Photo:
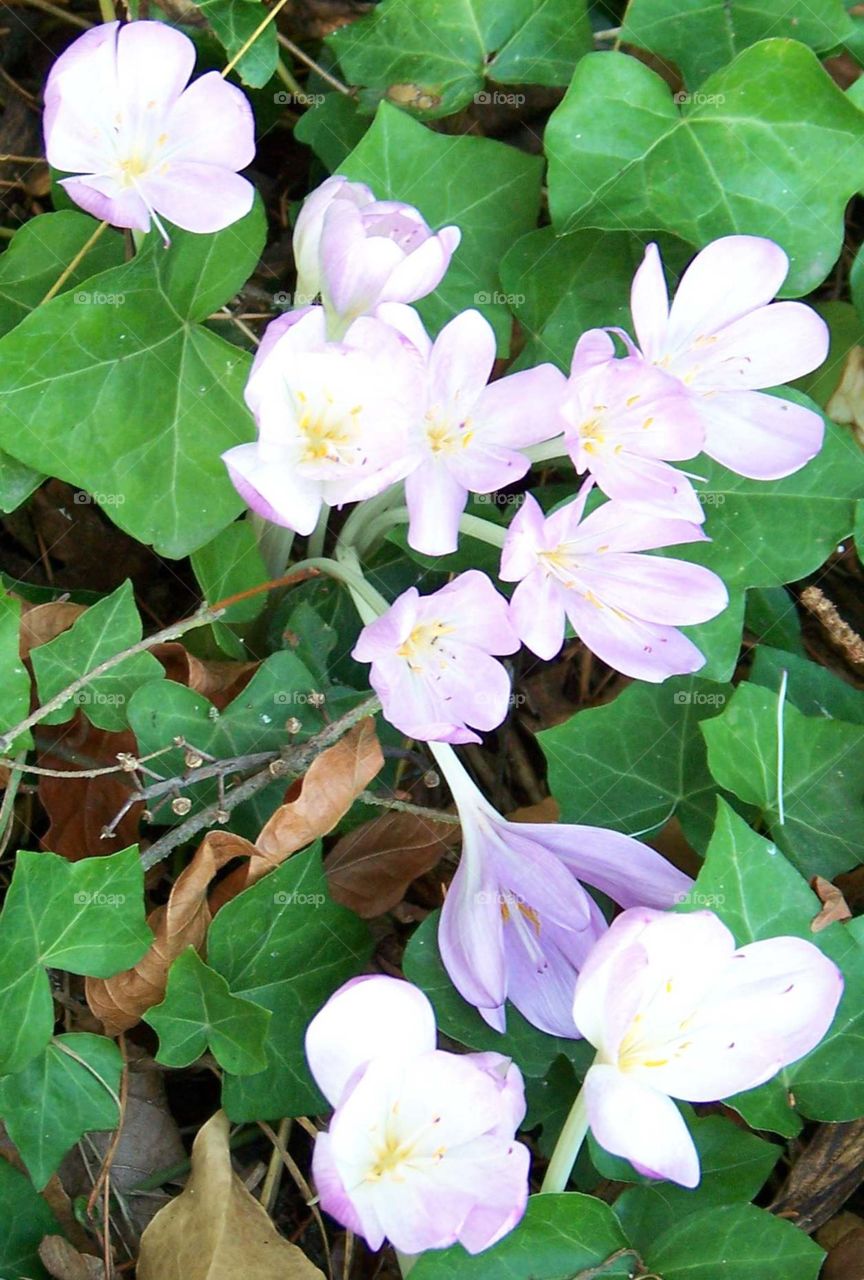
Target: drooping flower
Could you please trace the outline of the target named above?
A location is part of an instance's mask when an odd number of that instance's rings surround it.
[[[334,336],[338,336],[358,316],[370,313],[382,302],[410,303],[425,296],[438,286],[460,241],[462,232],[454,225],[433,233],[417,209],[400,201],[377,201],[368,187],[336,175],[310,195],[298,217],[294,238],[295,259],[298,269],[298,301],[311,301],[320,293]]]
[[[186,87],[195,64],[195,46],[187,36],[160,21],[135,21],[122,25],[116,22],[99,25],[78,38],[53,65],[45,89],[44,130],[47,160],[53,167],[76,175],[60,181],[71,198],[88,212],[116,226],[148,231],[153,220],[167,242],[160,215],[184,230],[202,233],[224,229],[251,210],[255,188],[236,172],[251,163],[255,153],[253,116],[247,97],[214,71],[205,74]]]
[[[728,592],[720,579],[706,568],[674,559],[648,556],[639,552],[706,538],[698,524],[638,512],[627,504],[612,499],[583,518],[590,480],[575,500],[547,517],[529,494],[511,524],[502,554],[500,578],[519,582],[511,601],[511,619],[522,641],[539,657],[551,660],[563,644],[566,617],[586,646],[612,667],[628,675],[655,683],[675,674],[695,672],[705,664],[703,654],[676,627],[703,622],[721,612],[728,602]]]
[[[561,427],[557,414],[566,379],[552,364],[545,364],[506,376],[488,385],[497,349],[493,328],[477,310],[465,310],[447,324],[432,344],[415,310],[389,303],[379,308],[377,314],[405,334],[423,356],[426,374],[425,399],[413,435],[405,441],[412,461],[405,488],[410,517],[408,540],[411,546],[427,555],[446,555],[457,549],[459,520],[470,492],[488,494],[525,476],[531,462],[518,450],[556,435]]]
[[[257,442],[235,446],[222,455],[236,488],[252,508],[273,522],[307,535],[314,529],[322,503],[331,506],[374,496],[404,475],[403,434],[417,411],[421,393],[420,369],[413,348],[385,323],[365,316],[352,325],[340,343],[326,341],[324,310],[313,307],[288,313],[271,323],[261,344],[246,387],[245,398],[256,419],[259,433]]]
[[[437,1050],[434,1014],[426,996],[411,984],[379,975],[351,981],[334,994],[312,1021],[307,1032],[306,1050],[311,1072],[335,1111],[328,1132],[317,1135],[313,1158],[313,1173],[322,1208],[378,1250],[387,1237],[400,1252],[410,1255],[459,1243],[472,1254],[485,1250],[513,1228],[525,1212],[529,1153],[514,1135],[525,1114],[524,1087],[519,1069],[496,1053],[457,1055]]]
[[[599,1052],[584,1081],[588,1121],[599,1143],[611,1153],[628,1158],[641,1173],[694,1187],[700,1179],[699,1158],[687,1127],[672,1098],[693,1102],[717,1101],[758,1086],[813,1049],[829,1030],[844,983],[839,970],[811,943],[795,937],[776,937],[737,948],[732,934],[712,912],[664,913],[638,908],[619,915],[584,964],[576,985],[573,1015],[579,1030]]]
[[[468,725],[486,732],[498,726],[506,717],[512,685],[505,669],[493,656],[514,653],[520,645],[509,619],[507,605],[485,574],[471,569],[425,598],[413,587],[401,594],[387,612],[364,627],[351,655],[358,661],[371,663],[370,684],[381,699],[384,717],[407,735],[422,741],[481,742],[480,737]]]
[[[788,271],[788,257],[779,245],[765,238],[735,235],[718,239],[700,251],[683,275],[670,309],[659,249],[650,244],[633,281],[631,308],[637,337],[645,360],[669,372],[688,387],[706,432],[704,451],[726,467],[748,477],[768,480],[783,477],[799,469],[819,451],[825,430],[821,416],[807,408],[759,391],[796,379],[818,367],[828,355],[828,328],[813,309],[796,301],[772,302]]]
[[[695,457],[703,449],[704,427],[690,396],[677,379],[633,356],[615,360],[613,342],[606,332],[595,330],[584,334],[575,348],[561,414],[567,424],[565,442],[578,473],[590,472],[603,492],[612,498],[661,515],[701,523],[705,515],[689,479],[668,462]]]
[[[672,906],[693,882],[652,849],[633,838],[611,830],[570,824],[508,822],[486,801],[450,748],[432,745],[432,751],[449,784],[462,823],[462,854],[442,909],[438,935],[441,958],[455,987],[497,1031],[505,1031],[504,999],[509,999],[528,1021],[549,1034],[573,1038],[572,1002],[575,979],[592,948],[607,929],[604,917],[580,881],[604,892],[620,905]]]

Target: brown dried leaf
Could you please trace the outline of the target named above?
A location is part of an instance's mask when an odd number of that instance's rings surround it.
[[[864,348],[855,345],[849,351],[843,366],[839,382],[826,406],[826,413],[837,423],[851,426],[859,444],[864,440]]]
[[[811,932],[820,932],[834,922],[852,919],[852,913],[840,889],[832,883],[820,876],[815,876],[811,882],[811,886],[823,904],[821,909],[811,923]]]
[[[71,627],[76,620],[86,611],[86,607],[69,601],[60,601],[34,605],[22,600],[22,611],[19,644],[20,657],[24,659],[28,657],[32,649],[52,640]]]
[[[240,693],[260,665],[258,661],[247,662],[231,661],[208,661],[199,659],[177,641],[154,646],[151,652],[165,667],[167,677],[177,683],[184,684],[194,691],[202,694],[222,711]]]
[[[38,1250],[41,1261],[54,1280],[104,1280],[105,1270],[103,1261],[91,1255],[81,1253],[63,1237],[58,1235],[48,1235],[40,1244]]]
[[[400,903],[412,881],[432,869],[447,850],[460,842],[461,830],[458,824],[432,820],[415,814],[391,810],[360,826],[339,841],[325,859],[324,865],[330,892],[335,901],[351,909],[363,918],[372,918],[392,909]]]
[[[842,1237],[830,1250],[820,1273],[821,1280],[864,1280],[864,1229],[856,1228]]]
[[[540,802],[527,806],[523,806],[507,815],[508,821],[526,823],[554,823],[560,821],[560,806],[553,796],[546,796]]]
[[[212,916],[207,897],[212,879],[221,868],[237,857],[252,857],[256,848],[243,838],[224,831],[213,831],[206,836],[189,864],[180,875],[172,888],[168,902],[151,913],[148,922],[155,935],[153,944],[141,960],[131,969],[107,979],[86,979],[86,993],[89,1007],[102,1021],[108,1033],[114,1035],[135,1025],[146,1010],[164,998],[168,971],[175,958],[190,945],[201,951]]]
[[[278,1234],[262,1205],[252,1197],[232,1169],[228,1142],[229,1124],[224,1112],[219,1111],[201,1128],[193,1144],[190,1177],[183,1192],[157,1214],[142,1236],[137,1272],[138,1280],[236,1280],[239,1275],[261,1280],[323,1280],[323,1273],[308,1260],[301,1250]]]
[[[298,795],[275,811],[258,836],[254,852],[248,864],[227,877],[215,890],[211,902],[214,911],[243,889],[251,885],[294,853],[331,831],[350,808],[354,800],[383,767],[383,756],[375,731],[373,718],[369,717],[358,723],[342,738],[316,758],[303,778]]]

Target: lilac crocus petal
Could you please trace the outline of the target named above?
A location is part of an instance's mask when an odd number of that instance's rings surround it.
[[[432,753],[448,782],[459,812],[463,837],[461,860],[442,907],[438,936],[441,958],[456,988],[496,1030],[505,1030],[504,1001],[509,999],[528,1021],[547,1033],[571,1038],[579,1033],[573,1021],[573,992],[577,974],[595,953],[595,942],[607,932],[604,916],[579,882],[584,871],[587,882],[619,892],[623,902],[635,898],[669,906],[687,892],[693,881],[669,866],[657,853],[629,837],[591,827],[556,824],[525,824],[508,822],[489,805],[450,748],[435,746]]]
[[[633,282],[631,308],[644,359],[680,380],[705,428],[705,451],[731,469],[753,478],[772,479],[790,474],[808,462],[821,445],[823,425],[820,415],[799,405],[780,412],[773,397],[753,396],[746,402],[741,396],[790,381],[816,369],[828,355],[828,327],[812,308],[798,302],[771,302],[788,272],[788,260],[783,250],[770,240],[749,236],[731,236],[718,239],[700,252],[684,274],[670,309],[658,249],[650,245]],[[745,412],[736,422],[738,408]]]
[[[325,1004],[308,1025],[305,1041],[305,1051],[310,1070],[321,1091],[333,1106],[338,1105],[349,1083],[375,1056],[410,1058],[434,1050],[436,1042],[435,1017],[429,1000],[418,988],[407,982],[382,975],[369,975],[354,979],[343,985]]]
[[[325,181],[306,198],[296,220],[293,236],[293,247],[297,276],[297,302],[302,305],[314,302],[321,290],[321,278],[319,256],[320,243],[325,213],[335,199],[346,201],[359,208],[374,203],[374,195],[365,184],[351,182],[338,174]]]
[[[421,393],[420,370],[415,353],[393,329],[377,319],[365,317],[351,325],[341,343],[327,342],[323,308],[311,307],[278,319],[269,327],[247,382],[245,397],[258,425],[258,442],[233,448],[222,455],[244,499],[259,513],[304,535],[312,532],[322,504],[334,506],[372,496],[404,476],[407,464],[403,443],[406,425],[417,411]]]
[[[517,1110],[512,1094],[521,1082],[515,1067],[505,1089],[488,1067],[467,1057],[433,1051],[405,1060],[382,1056],[373,1059],[337,1108],[320,1155],[316,1145],[313,1167],[322,1208],[360,1233],[374,1250],[388,1237],[399,1251],[412,1254],[461,1242],[471,1253],[485,1249],[520,1220],[527,1200],[528,1150],[514,1141],[513,1120]]]
[[[188,231],[206,233],[221,230],[250,212],[255,188],[237,173],[254,158],[254,119],[246,96],[213,71],[186,87],[196,59],[194,45],[184,34],[160,22],[137,21],[125,24],[109,23],[80,37],[55,63],[46,84],[44,125],[46,154],[52,166],[76,175],[62,182],[67,191],[82,207],[113,224],[147,231],[154,220],[162,233],[161,217]]]
[[[686,1163],[681,1120],[672,1121],[671,1097],[699,1103],[720,1100],[758,1086],[814,1048],[829,1029],[842,993],[843,979],[837,967],[812,943],[795,937],[770,938],[736,950],[733,935],[711,911],[671,914],[641,908],[624,911],[601,938],[583,967],[575,987],[573,1015],[578,1027],[599,1052],[585,1085],[589,1119],[599,1141],[613,1153],[623,1155],[645,1170],[692,1187],[698,1177]],[[626,1107],[632,1123],[623,1126],[620,1116]]]
[[[511,618],[524,643],[542,659],[552,658],[563,640],[563,613],[583,642],[609,665],[633,677],[658,683],[671,675],[697,671],[705,660],[694,644],[676,628],[714,618],[729,601],[723,581],[703,567],[672,559],[642,556],[640,550],[705,539],[698,525],[635,511],[614,499],[584,517],[584,494],[546,519],[530,494],[510,526],[502,553],[500,577],[519,582],[511,602]]]
[[[599,359],[600,342],[589,333],[577,345],[561,411],[566,424],[565,441],[577,472],[590,471],[604,492],[633,506],[697,522],[703,519],[703,511],[687,477],[669,465],[669,461],[695,457],[703,448],[705,429],[691,396],[677,379],[635,357]]]
[[[414,587],[403,593],[385,614],[365,626],[351,655],[358,661],[371,663],[370,683],[381,699],[385,717],[406,735],[425,741],[478,742],[480,737],[468,726],[485,731],[497,727],[506,716],[510,694],[510,677],[494,656],[515,652],[520,643],[509,621],[507,605],[485,574],[471,569],[431,595],[422,598]]]

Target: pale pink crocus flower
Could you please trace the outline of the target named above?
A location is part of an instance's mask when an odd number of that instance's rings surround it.
[[[521,639],[538,657],[551,660],[563,645],[566,618],[585,645],[610,666],[627,675],[658,684],[671,675],[695,672],[704,665],[704,655],[677,627],[704,622],[721,612],[728,602],[728,593],[720,578],[706,568],[675,559],[639,554],[647,550],[707,539],[698,525],[637,511],[625,503],[611,499],[585,517],[584,512],[590,480],[574,500],[547,517],[529,494],[509,527],[502,553],[500,578],[519,583],[511,600],[511,619]]]
[[[759,392],[801,377],[819,366],[828,355],[829,335],[825,322],[807,305],[792,301],[772,302],[788,272],[788,257],[781,247],[767,238],[737,235],[717,239],[699,253],[682,276],[671,308],[657,244],[649,245],[632,285],[631,312],[643,359],[676,377],[688,390],[706,431],[704,452],[731,470],[753,479],[774,480],[798,470],[820,450],[825,428],[820,414],[786,400]]]
[[[251,508],[269,520],[307,536],[315,528],[322,505],[335,506],[376,495],[405,474],[403,443],[406,425],[416,413],[422,389],[419,365],[413,348],[386,324],[372,317],[361,317],[349,328],[341,342],[328,342],[323,308],[313,307],[287,313],[270,324],[258,351],[245,390],[246,401],[258,424],[258,441],[236,446],[222,455],[234,485]]]
[[[405,438],[411,465],[404,487],[409,514],[408,542],[413,548],[429,555],[446,555],[457,550],[459,524],[469,493],[488,494],[513,483],[527,474],[532,462],[519,450],[557,435],[561,427],[557,412],[567,381],[552,364],[544,364],[488,382],[496,357],[495,333],[488,321],[476,309],[465,310],[443,327],[433,344],[413,308],[385,303],[375,313],[402,332],[421,354],[425,372],[425,395],[413,432]]]
[[[372,313],[383,302],[411,303],[433,291],[442,279],[462,236],[458,226],[448,226],[434,233],[414,206],[400,201],[377,201],[368,187],[335,174],[310,195],[299,214],[294,235],[295,260],[298,268],[298,302],[312,301],[320,292],[332,337],[340,337],[348,325],[360,315]]]
[[[676,914],[636,908],[619,915],[588,957],[577,980],[572,1014],[578,1029],[599,1052],[583,1083],[587,1121],[598,1142],[610,1153],[626,1158],[643,1174],[694,1188],[700,1178],[699,1158],[690,1133],[672,1098],[695,1103],[714,1102],[757,1087],[813,1049],[829,1029],[844,987],[841,972],[814,944],[796,937],[776,937],[737,948],[731,931],[710,911]]]
[[[633,356],[616,359],[612,338],[600,329],[585,333],[576,345],[560,412],[566,424],[565,444],[578,473],[590,472],[603,492],[640,510],[701,523],[705,514],[688,477],[668,463],[695,457],[702,450],[705,432],[698,411],[679,380]]]
[[[355,979],[338,990],[311,1021],[306,1038],[306,1053],[312,1075],[335,1110],[327,1133],[318,1133],[313,1154],[313,1176],[323,1209],[378,1250],[387,1238],[404,1256],[459,1243],[471,1254],[488,1248],[519,1223],[527,1203],[529,1152],[514,1136],[526,1110],[521,1072],[509,1059],[494,1053],[458,1055],[437,1050],[434,1014],[425,995],[407,982],[378,975]]]
[[[370,684],[380,698],[384,717],[404,734],[418,740],[462,743],[482,741],[475,729],[487,731],[497,727],[506,718],[511,692],[510,677],[495,656],[517,652],[520,642],[510,622],[507,603],[484,573],[471,569],[427,597],[412,587],[402,594],[387,611],[364,627],[351,654],[357,661],[371,663]]]
[[[441,913],[438,936],[441,958],[457,990],[498,1032],[506,1029],[505,1000],[509,1000],[530,1023],[549,1034],[572,1038],[578,1034],[572,1023],[572,999],[576,975],[607,926],[600,909],[582,885],[583,881],[624,907],[643,903],[666,908],[683,897],[693,882],[641,841],[611,830],[571,824],[508,822],[483,796],[450,747],[432,743],[430,748],[449,785],[462,825],[462,851],[458,869],[449,887]]]
[[[101,24],[78,38],[53,65],[45,89],[44,133],[47,159],[53,167],[77,175],[60,181],[69,196],[89,213],[116,226],[147,232],[153,222],[168,242],[160,217],[189,232],[208,233],[221,230],[246,215],[253,205],[254,187],[236,172],[250,164],[255,155],[253,115],[247,97],[213,70],[187,85],[195,63],[195,46],[186,35],[159,21]]]

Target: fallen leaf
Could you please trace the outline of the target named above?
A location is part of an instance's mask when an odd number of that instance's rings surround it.
[[[201,952],[212,915],[207,895],[213,878],[221,868],[237,857],[252,857],[255,847],[243,838],[224,831],[212,831],[203,839],[192,860],[179,876],[172,889],[167,904],[158,907],[147,919],[154,934],[154,942],[136,966],[107,979],[88,979],[86,983],[87,1001],[94,1014],[101,1019],[108,1034],[113,1035],[136,1025],[143,1013],[164,998],[168,971],[175,958],[190,945]]]
[[[338,841],[324,861],[331,896],[338,903],[351,909],[363,918],[372,918],[396,907],[402,900],[411,882],[432,869],[448,849],[458,844],[461,838],[461,829],[458,824],[432,820],[412,813],[390,810],[360,826]]]
[[[825,411],[832,420],[839,424],[851,426],[859,442],[864,438],[864,348],[856,345],[850,349],[844,363],[839,383],[828,402]]]
[[[56,1280],[104,1280],[105,1270],[103,1261],[91,1255],[81,1253],[63,1237],[58,1235],[49,1235],[44,1238],[38,1249],[40,1259],[48,1272]]]
[[[864,1229],[858,1228],[841,1237],[843,1238],[831,1248],[820,1272],[821,1280],[864,1280]]]
[[[193,1144],[190,1177],[183,1192],[159,1212],[143,1234],[136,1275],[139,1280],[235,1280],[239,1276],[250,1276],[257,1280],[323,1280],[323,1273],[308,1260],[301,1250],[278,1234],[264,1208],[246,1189],[232,1168],[228,1142],[229,1124],[224,1112],[219,1111],[201,1128]]]
[[[27,658],[33,648],[52,640],[71,627],[76,620],[86,611],[86,607],[69,601],[60,601],[38,604],[22,601],[22,612],[19,639],[19,652],[22,659]]]
[[[223,710],[242,690],[260,665],[258,661],[244,662],[225,660],[203,660],[190,653],[179,641],[155,645],[151,652],[165,667],[167,679],[184,685],[208,698],[218,709]]]
[[[360,722],[334,744],[316,758],[303,778],[298,795],[275,811],[258,836],[249,863],[225,878],[215,889],[210,903],[214,911],[243,889],[251,885],[294,853],[331,831],[350,808],[354,800],[383,767],[383,756],[375,731],[373,718],[369,717]]]
[[[823,904],[821,909],[811,923],[811,932],[820,932],[834,922],[852,919],[852,913],[841,891],[834,884],[820,876],[815,876],[811,882],[811,886]]]
[[[554,823],[560,820],[560,806],[553,796],[546,796],[540,802],[527,806],[523,806],[507,815],[509,821],[525,823]]]

